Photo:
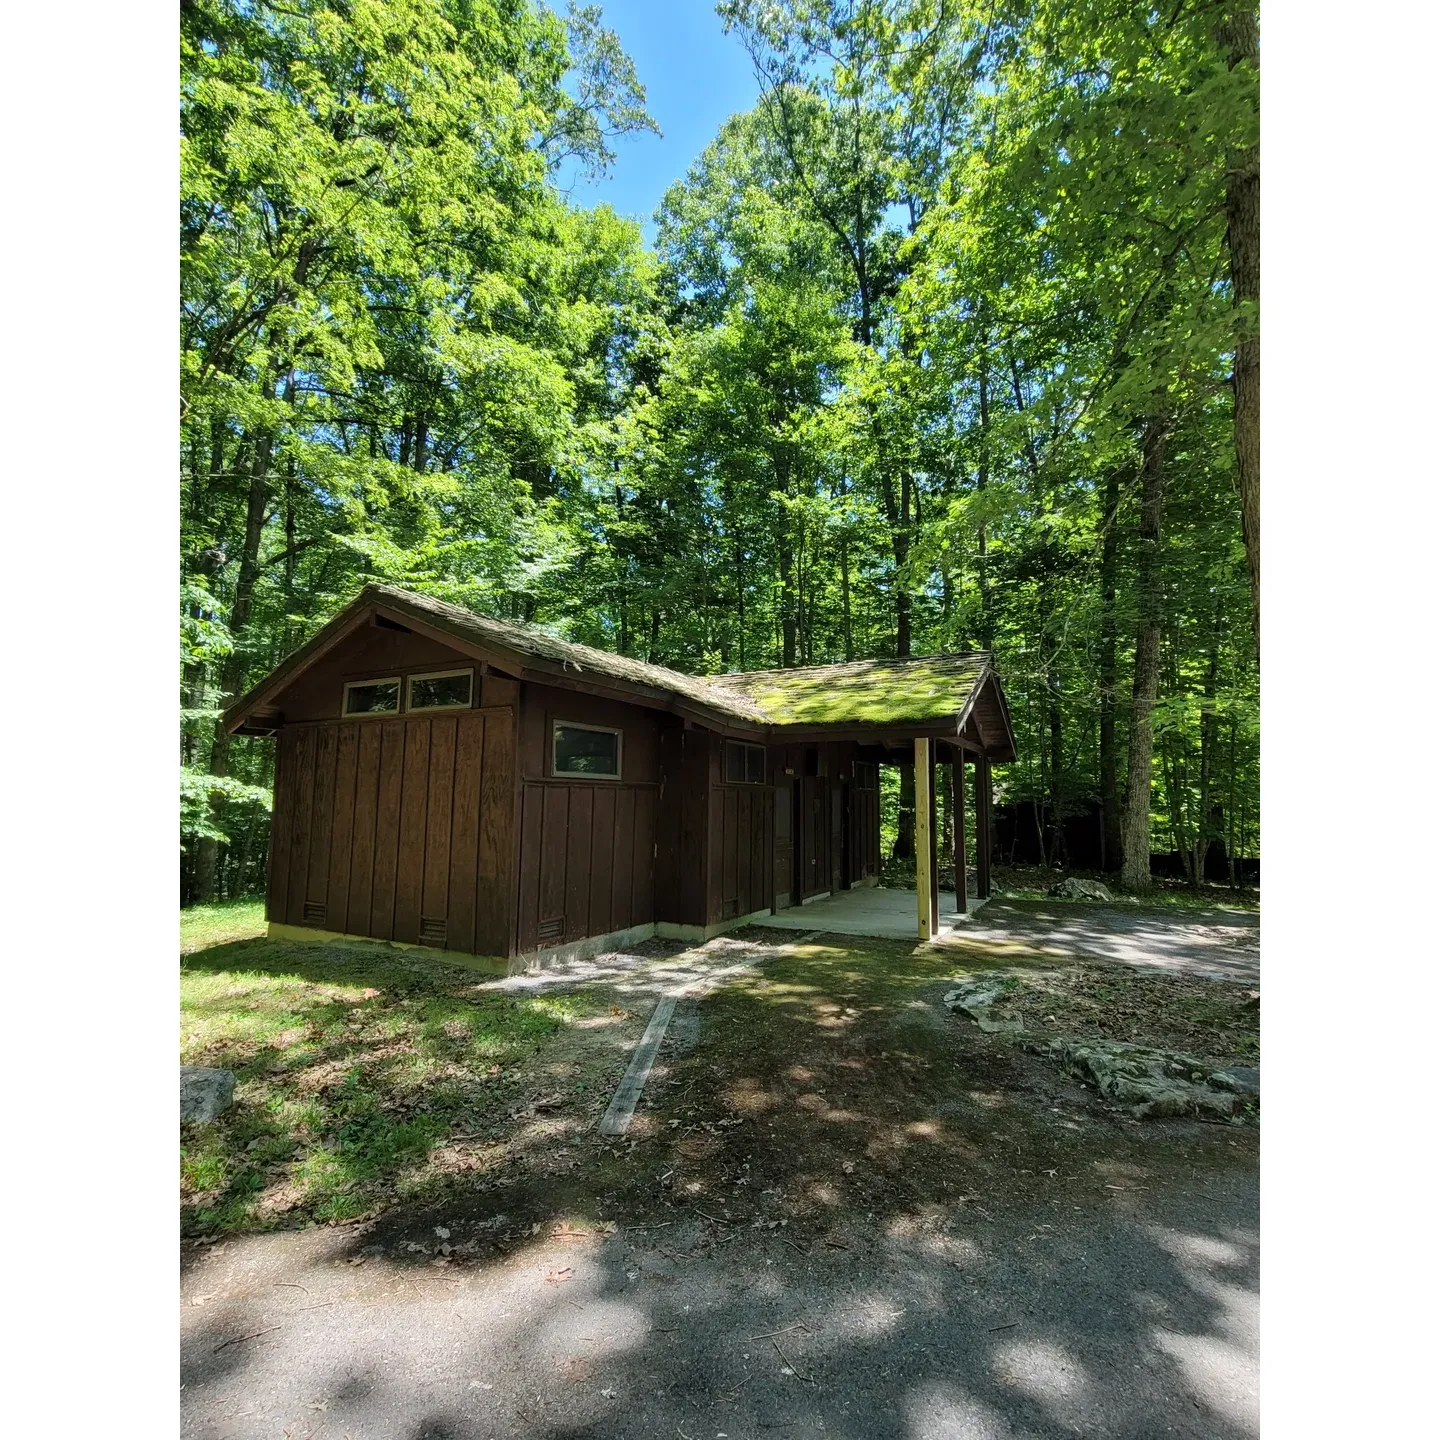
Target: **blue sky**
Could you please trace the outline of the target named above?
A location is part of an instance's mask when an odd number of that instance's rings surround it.
[[[573,186],[572,202],[586,207],[606,201],[619,213],[644,219],[646,238],[654,240],[650,217],[669,186],[684,174],[731,114],[750,109],[759,95],[748,57],[736,37],[724,34],[711,0],[602,0],[605,26],[615,31],[632,59],[647,94],[647,108],[663,131],[663,139],[650,134],[622,138],[612,144],[617,156],[609,180]]]

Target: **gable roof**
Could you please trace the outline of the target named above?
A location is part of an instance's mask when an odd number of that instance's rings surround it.
[[[996,682],[990,655],[982,652],[715,675],[699,677],[551,636],[537,627],[493,619],[444,601],[389,585],[372,584],[224,713],[224,724],[233,732],[266,707],[286,685],[374,612],[423,630],[466,651],[514,658],[527,679],[592,683],[727,729],[767,732],[773,728],[896,727],[952,723],[959,732],[988,682]],[[1013,755],[1013,740],[1001,695],[1006,746]]]

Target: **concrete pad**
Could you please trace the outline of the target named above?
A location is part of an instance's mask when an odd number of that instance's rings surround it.
[[[768,916],[762,923],[782,928],[881,938],[917,940],[917,895],[915,890],[870,887],[839,892]],[[957,913],[954,893],[941,890],[939,900],[939,935],[963,933],[974,913],[989,901],[972,895],[968,899],[968,913]]]

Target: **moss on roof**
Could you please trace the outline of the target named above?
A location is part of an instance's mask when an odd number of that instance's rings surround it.
[[[335,628],[348,626],[368,605],[381,605],[402,616],[407,614],[463,641],[549,662],[575,677],[608,678],[687,701],[724,720],[757,726],[771,725],[922,724],[951,719],[964,711],[989,666],[989,655],[978,653],[943,655],[903,660],[874,660],[802,668],[696,676],[556,638],[539,628],[498,620],[418,593],[383,584],[372,584],[316,635],[225,712],[225,723],[233,731],[279,683],[302,670]]]
[[[711,677],[712,683],[750,699],[770,723],[779,725],[880,724],[927,723],[954,717],[963,710],[990,664],[987,653],[973,652],[906,659],[870,660],[842,664],[719,675]]]
[[[386,585],[370,585],[362,595],[400,610],[420,614],[440,628],[470,640],[551,661],[578,675],[588,672],[675,694],[737,719],[764,724],[766,716],[744,694],[721,688],[712,681],[573,642],[560,640],[537,628],[491,618],[421,594]]]

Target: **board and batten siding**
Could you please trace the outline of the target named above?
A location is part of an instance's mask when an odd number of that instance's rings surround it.
[[[774,828],[774,791],[770,785],[720,784],[713,787],[710,794],[710,899],[708,921],[712,924],[772,907],[773,900],[772,881],[773,867],[771,841]]]
[[[503,958],[512,952],[515,753],[514,711],[504,706],[442,714],[286,727],[277,738],[275,805],[271,826],[267,918],[277,923]]]
[[[654,886],[658,784],[650,783],[560,781],[526,781],[522,786],[518,950],[522,954],[652,922],[655,918]]]

